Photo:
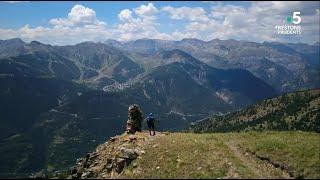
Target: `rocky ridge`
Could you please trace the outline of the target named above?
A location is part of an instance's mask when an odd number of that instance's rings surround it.
[[[120,177],[123,172],[125,167],[129,166],[136,159],[145,154],[145,150],[143,148],[146,143],[151,143],[155,138],[169,134],[165,132],[158,132],[156,137],[149,136],[147,132],[137,132],[133,135],[127,134],[125,133],[121,135],[110,138],[107,142],[98,146],[94,152],[88,153],[85,157],[77,159],[76,165],[70,169],[70,174],[68,178],[78,179],[97,178],[116,178]],[[138,173],[142,171],[138,167],[133,173]],[[137,167],[134,163],[132,167]]]

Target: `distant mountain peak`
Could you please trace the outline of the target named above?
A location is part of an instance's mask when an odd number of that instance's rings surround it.
[[[20,44],[24,44],[26,43],[19,38],[11,38],[13,39],[1,40],[0,41],[0,42],[4,42],[12,44],[16,44],[16,45]]]
[[[38,41],[32,41],[31,40],[30,45],[35,45],[39,46],[40,45],[45,45]]]
[[[102,45],[106,45],[104,43],[98,42],[89,41],[86,41],[82,42],[75,45],[97,45],[101,44]]]
[[[124,44],[122,42],[114,39],[107,39],[104,43],[112,45],[120,44]]]
[[[191,42],[189,41],[198,42],[207,42],[196,38],[185,38],[180,41],[188,41]]]

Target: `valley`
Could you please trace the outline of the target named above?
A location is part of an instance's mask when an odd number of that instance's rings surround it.
[[[44,171],[49,173],[68,169],[76,159],[91,151],[107,139],[124,131],[128,105],[136,103],[141,107],[144,116],[152,111],[160,121],[157,130],[174,132],[188,130],[191,124],[194,132],[220,132],[262,130],[288,130],[319,131],[319,87],[317,74],[319,70],[319,45],[276,43],[255,43],[230,40],[219,40],[205,41],[194,39],[184,39],[180,41],[169,41],[146,39],[124,42],[109,40],[103,43],[85,42],[73,45],[55,46],[34,41],[28,43],[17,39],[0,40],[0,122],[1,126],[0,153],[7,155],[0,158],[0,177],[25,177],[35,172]],[[295,98],[280,95],[297,91],[308,93]],[[266,105],[271,103],[275,110]],[[278,97],[275,101],[270,99]]]

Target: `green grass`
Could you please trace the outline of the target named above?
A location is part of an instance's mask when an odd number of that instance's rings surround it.
[[[235,155],[226,145],[230,142],[236,142],[243,150],[248,149],[263,157],[268,157],[271,161],[288,165],[293,171],[295,176],[301,174],[306,178],[320,178],[320,160],[319,156],[320,148],[320,134],[315,133],[303,132],[245,132],[241,133],[220,133],[204,134],[182,133],[171,133],[165,136],[159,136],[147,143],[144,148],[146,153],[136,160],[126,169],[121,177],[126,178],[221,178],[230,177],[231,166],[234,169],[231,174],[236,174],[240,178],[255,178],[257,174]]]
[[[156,139],[154,143],[152,143],[146,147],[146,153],[142,158],[137,160],[136,163],[139,164],[139,167],[143,172],[139,174],[133,174],[134,169],[131,165],[124,175],[131,178],[220,178],[227,176],[228,170],[229,168],[227,163],[230,162],[236,166],[240,166],[238,174],[247,175],[246,177],[253,177],[253,173],[247,168],[241,165],[241,164],[232,154],[224,143],[219,140],[219,134],[204,134],[206,135],[194,134],[174,133],[167,136]]]
[[[298,176],[301,174],[303,174],[305,178],[320,178],[320,133],[301,132],[297,131],[298,132],[289,131],[291,132],[272,132],[260,133],[256,132],[244,133],[239,137],[241,146],[246,148],[260,156],[270,158],[273,162],[280,163],[287,165],[294,170],[294,176]]]

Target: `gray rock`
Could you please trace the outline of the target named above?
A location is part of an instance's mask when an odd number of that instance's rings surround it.
[[[109,158],[108,157],[107,162],[105,166],[105,168],[109,174],[112,170],[113,166],[115,163],[114,164],[114,159]]]
[[[76,163],[79,163],[83,161],[83,159],[82,158],[78,158],[76,161]]]
[[[99,154],[95,152],[91,154],[90,155],[89,160],[93,160],[97,157],[98,157]]]
[[[108,142],[113,142],[117,139],[115,137],[111,137]]]
[[[126,159],[122,158],[117,158],[116,161],[115,165],[115,169],[117,173],[121,173],[126,164]]]
[[[81,178],[88,178],[93,177],[94,173],[91,171],[86,171],[88,172],[84,172],[81,176]]]
[[[133,149],[129,149],[122,147],[120,150],[123,155],[127,158],[131,160],[133,160],[137,158],[138,157],[138,153]]]

